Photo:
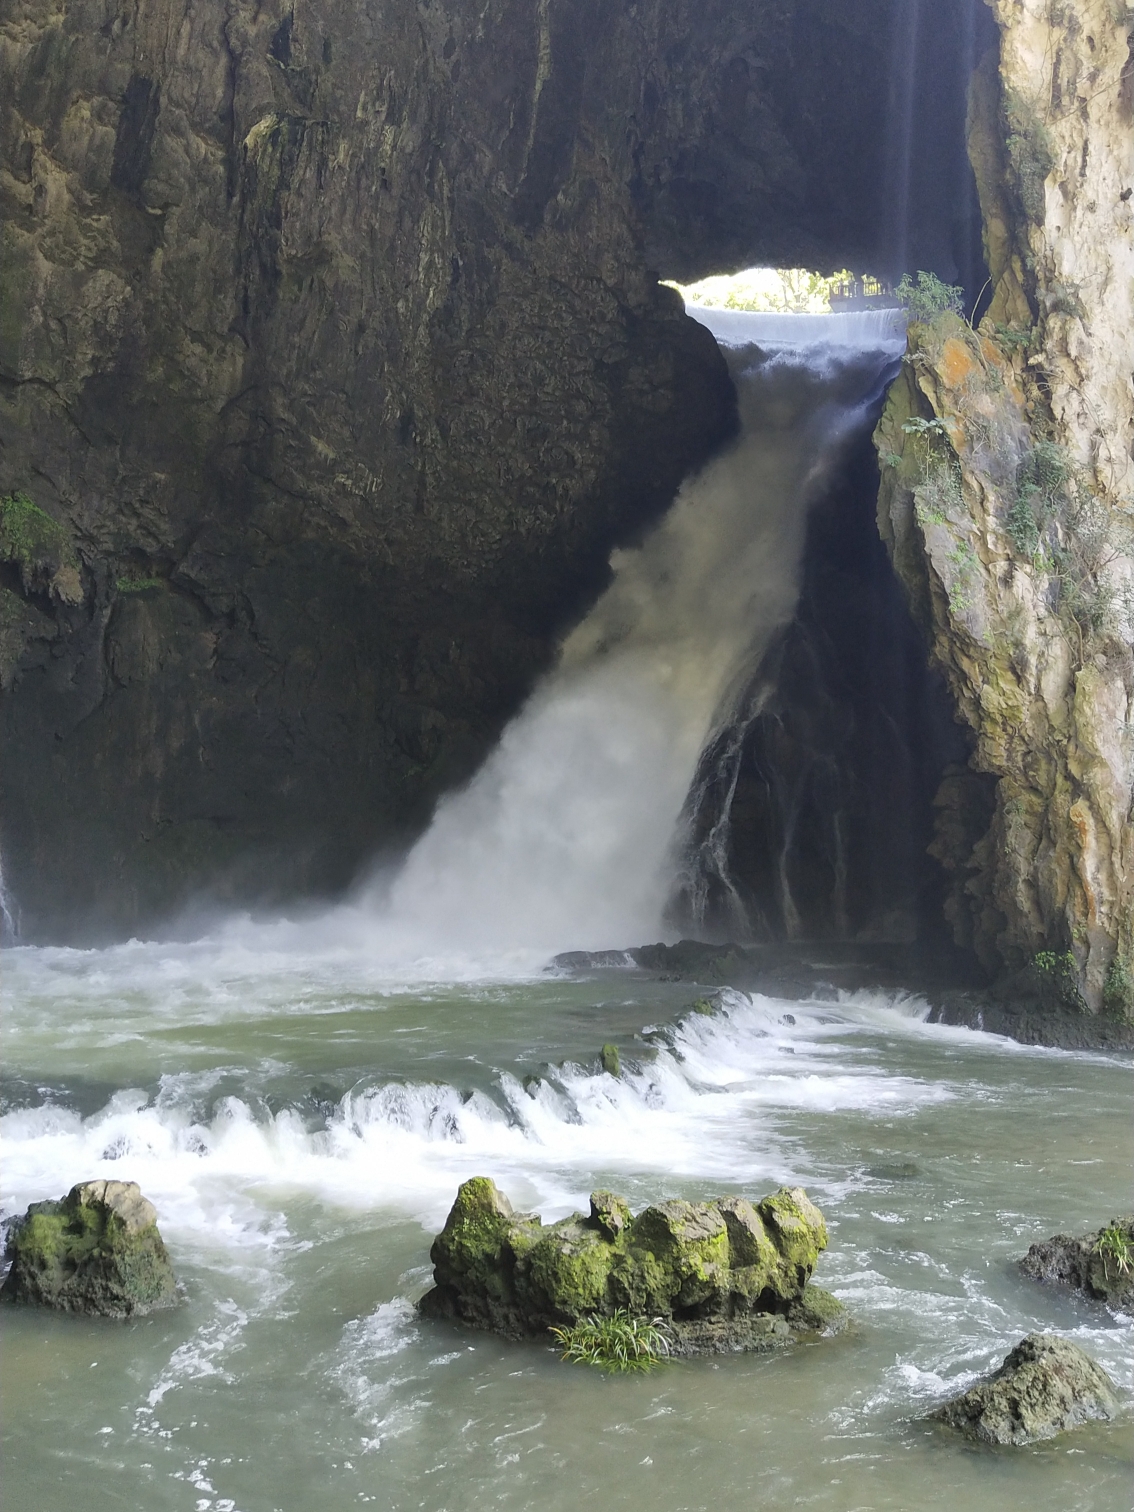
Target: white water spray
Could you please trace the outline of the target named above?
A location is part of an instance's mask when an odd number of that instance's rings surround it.
[[[392,890],[383,926],[395,928],[402,942],[442,940],[449,949],[526,948],[547,953],[570,946],[616,946],[657,936],[673,870],[673,833],[701,751],[729,694],[795,609],[808,503],[846,439],[866,418],[883,374],[904,346],[904,319],[890,310],[823,316],[790,316],[696,309],[726,351],[738,392],[741,428],[737,442],[684,485],[667,515],[638,549],[615,552],[613,583],[564,645],[559,664],[504,733],[499,746],[467,788],[442,802],[430,829],[411,853]]]

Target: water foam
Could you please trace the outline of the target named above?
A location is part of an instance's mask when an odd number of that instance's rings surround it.
[[[10,1111],[0,1121],[4,1149],[4,1209],[10,1212],[81,1179],[116,1177],[126,1168],[156,1203],[168,1233],[215,1264],[221,1254],[264,1253],[290,1240],[280,1206],[288,1195],[305,1193],[355,1210],[391,1207],[438,1227],[460,1179],[489,1170],[521,1201],[552,1214],[567,1212],[584,1200],[595,1170],[637,1182],[655,1176],[749,1184],[807,1176],[765,1116],[786,1110],[826,1113],[871,1109],[893,1117],[952,1095],[947,1087],[879,1070],[846,1044],[847,1018],[826,1007],[792,1004],[795,1025],[782,1024],[784,1003],[727,991],[716,1016],[689,1015],[681,1024],[647,1034],[639,1058],[629,1057],[619,1080],[568,1062],[525,1086],[512,1070],[499,1070],[490,1095],[442,1083],[363,1081],[344,1094],[324,1121],[292,1105],[275,1112],[228,1094],[209,1104],[208,1087],[222,1082],[225,1070],[163,1078],[158,1092],[122,1089],[90,1118],[53,1104]]]

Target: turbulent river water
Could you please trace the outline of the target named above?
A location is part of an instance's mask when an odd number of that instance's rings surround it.
[[[792,605],[808,493],[847,433],[865,419],[896,340],[883,320],[762,327],[756,354],[751,323],[727,313],[707,318],[730,351],[746,425],[737,446],[688,486],[654,538],[619,559],[611,591],[568,642],[563,661],[468,791],[449,801],[399,877],[317,917],[262,922],[229,919],[195,942],[133,942],[98,951],[20,947],[5,951],[0,1196],[5,1217],[90,1177],[135,1179],[154,1203],[186,1297],[180,1309],[125,1324],[2,1308],[5,1504],[14,1508],[208,1512],[334,1512],[367,1504],[393,1509],[626,1507],[672,1509],[1126,1509],[1131,1498],[1131,1320],[1021,1279],[1011,1262],[1041,1235],[1091,1228],[1129,1206],[1133,1103],[1129,1059],[1024,1048],[991,1036],[928,1025],[918,998],[827,992],[793,1003],[721,991],[713,1016],[684,1013],[698,989],[624,966],[573,974],[544,967],[552,950],[640,943],[658,924],[682,801],[700,750],[734,685]],[[816,1278],[849,1306],[848,1332],[783,1354],[680,1361],[649,1377],[611,1380],[563,1362],[544,1343],[514,1344],[419,1318],[413,1305],[429,1284],[428,1248],[463,1178],[490,1174],[517,1205],[556,1219],[608,1185],[639,1206],[668,1196],[759,1195],[798,1181],[825,1210],[832,1237]],[[1051,1329],[1080,1341],[1121,1383],[1126,1415],[1030,1450],[977,1452],[921,1420],[925,1410],[997,1362],[1025,1332]],[[624,1077],[601,1075],[596,1053],[606,1040],[621,1046]]]

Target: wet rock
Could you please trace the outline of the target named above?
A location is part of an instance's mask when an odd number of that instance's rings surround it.
[[[650,1206],[634,1217],[624,1199],[604,1190],[592,1193],[589,1217],[577,1214],[545,1227],[537,1216],[516,1213],[490,1179],[481,1177],[463,1183],[443,1230],[431,1248],[436,1285],[420,1304],[426,1315],[456,1319],[513,1337],[530,1335],[595,1314],[608,1316],[621,1307],[638,1316],[665,1319],[680,1354],[768,1348],[804,1333],[830,1332],[842,1320],[841,1304],[808,1283],[828,1236],[822,1216],[801,1188],[785,1188],[755,1204],[737,1196],[699,1204],[677,1199]]]
[[[94,1181],[78,1184],[61,1200],[35,1203],[10,1229],[6,1251],[12,1265],[0,1293],[1,1300],[48,1306],[65,1311],[119,1317],[134,1316],[177,1304],[179,1299],[171,1262],[157,1227],[155,1210],[134,1182]]]
[[[1000,1369],[930,1415],[934,1420],[948,1424],[970,1438],[991,1444],[1022,1445],[1049,1438],[1091,1420],[1111,1418],[1117,1405],[1113,1381],[1084,1351],[1070,1341],[1046,1334],[1032,1334],[1024,1338],[1006,1357]]]
[[[601,1051],[601,1062],[603,1072],[617,1078],[621,1075],[621,1067],[619,1051],[613,1043],[605,1043]]]
[[[592,1193],[590,1199],[590,1222],[610,1239],[614,1241],[632,1219],[628,1203],[623,1198],[609,1191],[601,1190]]]
[[[849,1321],[849,1315],[843,1303],[823,1289],[808,1283],[797,1301],[793,1303],[788,1312],[789,1323],[796,1331],[828,1335],[843,1332]]]
[[[1114,1218],[1104,1227],[1080,1237],[1060,1234],[1032,1245],[1019,1265],[1023,1274],[1038,1281],[1071,1286],[1121,1311],[1134,1310],[1134,1216]]]

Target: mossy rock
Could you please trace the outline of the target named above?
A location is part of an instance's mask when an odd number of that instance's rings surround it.
[[[822,1216],[801,1188],[783,1189],[755,1204],[737,1196],[699,1204],[677,1199],[650,1206],[634,1217],[624,1199],[608,1191],[593,1192],[588,1216],[577,1214],[545,1227],[536,1216],[515,1213],[491,1180],[481,1177],[463,1183],[445,1226],[431,1248],[436,1285],[421,1304],[426,1314],[462,1320],[513,1337],[529,1336],[591,1316],[611,1316],[621,1308],[634,1316],[666,1319],[683,1339],[682,1352],[764,1348],[803,1333],[829,1332],[840,1305],[808,1283],[828,1236]]]
[[[6,1250],[12,1264],[0,1294],[3,1301],[49,1306],[63,1311],[119,1317],[135,1316],[177,1304],[179,1297],[171,1262],[156,1225],[156,1211],[133,1182],[95,1181],[78,1184],[61,1200],[36,1203],[10,1228]]]
[[[800,1298],[789,1309],[788,1316],[792,1326],[801,1332],[829,1335],[841,1332],[849,1323],[849,1315],[845,1306],[830,1293],[821,1288],[809,1283],[804,1288]]]
[[[50,593],[68,603],[80,603],[83,593],[77,559],[69,533],[25,494],[14,492],[0,498],[0,559],[14,563],[18,568],[24,592]]]

